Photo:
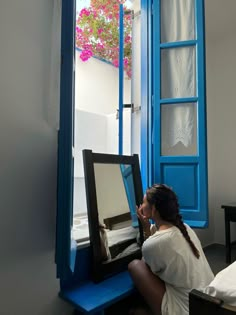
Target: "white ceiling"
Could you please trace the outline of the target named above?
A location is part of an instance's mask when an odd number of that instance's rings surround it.
[[[232,36],[232,40],[235,40],[236,36],[236,0],[205,0],[205,18],[206,36],[207,40],[216,40],[223,36]]]

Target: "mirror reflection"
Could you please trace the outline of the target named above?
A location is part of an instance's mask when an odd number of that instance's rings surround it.
[[[94,163],[95,182],[97,199],[99,230],[101,245],[102,259],[104,262],[123,257],[136,252],[140,251],[139,238],[139,228],[136,213],[136,208],[134,184],[132,169],[132,165],[122,164],[106,164]]]

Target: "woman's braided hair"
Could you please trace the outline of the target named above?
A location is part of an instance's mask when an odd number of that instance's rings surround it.
[[[199,251],[191,240],[186,227],[183,222],[182,217],[179,212],[179,205],[177,196],[171,188],[166,185],[162,184],[155,184],[148,188],[146,192],[146,198],[149,204],[155,206],[159,213],[162,219],[173,224],[179,229],[186,240],[189,244],[195,256],[198,258],[200,257]]]

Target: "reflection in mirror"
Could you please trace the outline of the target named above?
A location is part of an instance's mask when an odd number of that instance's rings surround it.
[[[90,240],[92,250],[93,280],[97,282],[101,280],[105,277],[125,269],[130,261],[136,258],[141,258],[141,245],[143,241],[143,237],[142,228],[137,218],[136,211],[136,205],[139,205],[142,201],[143,194],[139,164],[138,155],[128,156],[94,153],[90,150],[83,150],[85,180],[86,186],[86,194],[88,209]]]
[[[104,260],[108,260],[125,256],[135,252],[140,249],[138,221],[136,215],[136,205],[132,169],[131,165],[113,164],[103,164],[95,163],[94,166],[96,191],[97,193],[97,202],[102,254]]]

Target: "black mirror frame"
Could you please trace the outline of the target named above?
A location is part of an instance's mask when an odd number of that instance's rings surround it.
[[[83,152],[84,172],[86,193],[88,213],[88,217],[90,238],[90,243],[92,247],[92,280],[96,282],[102,281],[105,278],[126,269],[129,262],[137,258],[141,258],[141,248],[140,252],[134,253],[121,258],[114,259],[106,262],[102,261],[101,245],[100,240],[99,229],[98,210],[95,178],[94,163],[109,164],[128,164],[132,166],[133,178],[136,203],[138,205],[142,203],[143,195],[141,176],[139,164],[139,159],[137,154],[130,156],[98,153],[94,153],[90,150],[85,149]],[[140,243],[143,244],[143,229],[139,221]]]

